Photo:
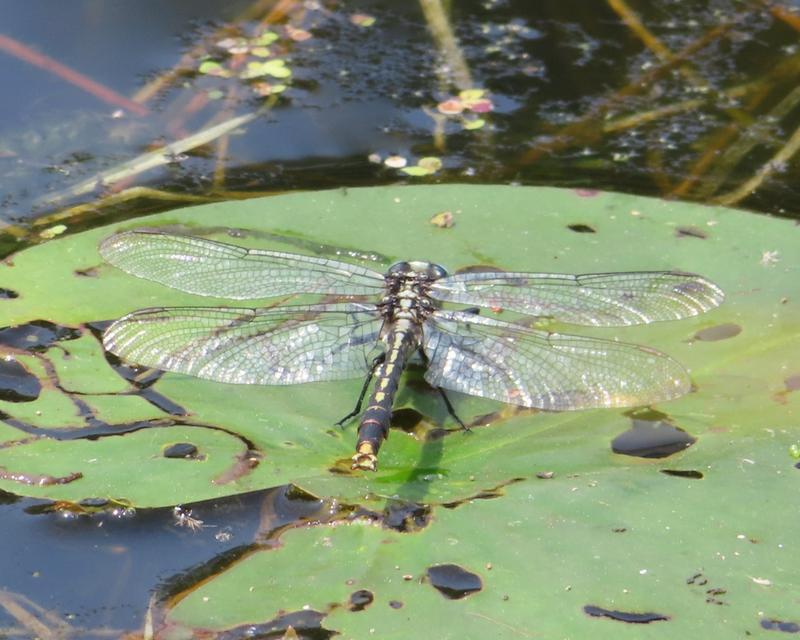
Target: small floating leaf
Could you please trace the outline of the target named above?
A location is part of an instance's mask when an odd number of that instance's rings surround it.
[[[265,47],[255,47],[250,50],[251,54],[257,57],[265,58],[270,56],[271,52],[269,48]]]
[[[483,98],[486,92],[484,89],[468,89],[460,92],[458,97],[464,102],[467,103],[473,102],[479,100]]]
[[[273,43],[278,39],[278,35],[275,33],[270,31],[266,31],[259,36],[251,41],[251,45],[256,46],[267,46]]]
[[[226,69],[218,62],[209,59],[202,61],[197,71],[202,74],[221,77],[226,77],[230,76],[230,72]]]
[[[432,172],[438,171],[442,166],[442,162],[440,158],[432,156],[421,158],[417,163],[417,165]]]
[[[254,92],[259,95],[264,97],[282,92],[287,89],[287,85],[283,84],[272,84],[265,82],[258,82],[252,86]]]
[[[370,27],[376,22],[376,17],[366,14],[357,13],[350,16],[351,23],[357,26],[364,27]]]
[[[270,75],[277,78],[284,78],[291,75],[291,70],[286,65],[284,60],[280,59],[273,59],[266,61],[254,61],[248,62],[246,69],[239,76],[244,79],[250,79]]]
[[[489,112],[493,110],[493,104],[490,100],[486,99],[476,101],[472,102],[466,105],[469,110],[475,113],[485,113]]]
[[[67,230],[66,226],[62,224],[58,224],[48,228],[40,232],[39,235],[42,238],[47,239],[51,239],[63,233]]]
[[[406,174],[412,176],[422,176],[429,175],[433,172],[428,169],[423,168],[418,165],[402,168],[401,171]]]
[[[290,25],[286,25],[285,29],[288,37],[292,40],[297,42],[301,42],[309,39],[313,36],[309,31],[302,29],[293,27]]]
[[[385,166],[392,168],[397,168],[397,169],[405,167],[407,164],[407,160],[405,157],[396,155],[389,156],[383,161]]]
[[[465,118],[462,125],[465,130],[476,130],[481,128],[485,126],[486,122],[483,118],[477,118],[469,119]]]
[[[465,109],[464,105],[459,99],[450,99],[437,104],[437,110],[444,115],[458,115]]]
[[[232,38],[226,38],[217,42],[217,46],[232,54],[242,53],[246,53],[249,47],[246,39],[239,37],[235,38],[231,37]]]

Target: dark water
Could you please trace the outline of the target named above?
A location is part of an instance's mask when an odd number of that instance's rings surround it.
[[[469,131],[450,119],[440,141],[434,136],[436,105],[466,83],[456,58],[443,54],[417,2],[378,1],[307,3],[287,20],[313,36],[297,42],[283,34],[277,44],[293,73],[292,84],[273,105],[229,140],[220,164],[214,142],[194,146],[147,172],[131,172],[124,180],[78,192],[75,186],[160,145],[185,138],[220,120],[258,111],[265,103],[248,82],[200,75],[198,45],[225,59],[213,45],[227,34],[251,33],[270,5],[243,1],[97,1],[0,0],[0,35],[40,52],[129,99],[192,52],[178,78],[141,103],[143,115],[109,102],[8,52],[0,50],[0,76],[5,93],[0,103],[0,221],[0,250],[7,253],[64,207],[94,202],[97,206],[65,220],[74,229],[178,206],[171,193],[223,198],[287,190],[408,182],[490,182],[576,186],[735,204],[762,212],[795,217],[800,207],[796,160],[786,148],[800,123],[796,78],[800,63],[800,13],[771,12],[756,2],[670,0],[630,3],[659,45],[648,47],[606,2],[493,0],[452,2],[449,23],[474,86],[488,89],[493,108],[482,128]],[[111,509],[95,516],[66,517],[49,511],[38,502],[1,494],[0,509],[4,543],[0,558],[0,588],[29,599],[77,628],[140,629],[150,595],[196,567],[253,542],[260,510],[273,494],[238,498],[223,505],[199,506],[193,512],[210,526],[195,532],[169,510],[132,515]],[[445,166],[432,177],[410,178],[368,156],[402,155],[412,163],[421,156],[440,156]],[[112,193],[145,185],[160,195],[113,199]],[[751,193],[735,194],[766,165],[769,173]],[[284,520],[307,516],[305,502],[290,502]],[[375,26],[359,27],[349,19],[354,12],[375,16]],[[0,610],[0,634],[18,623]],[[227,99],[205,99],[214,91],[224,92]],[[232,536],[215,535],[228,526]]]
[[[199,145],[173,157],[173,162],[97,188],[92,178],[148,150],[202,131],[211,121],[254,112],[265,103],[253,93],[253,82],[198,74],[199,62],[207,53],[224,62],[228,59],[215,44],[227,35],[252,34],[266,10],[248,2],[124,2],[17,3],[6,0],[1,34],[48,56],[127,98],[176,66],[183,54],[191,54],[176,80],[141,102],[144,116],[110,103],[7,52],[1,52],[3,87],[11,87],[0,104],[0,219],[26,223],[64,207],[137,186],[223,198],[236,194],[411,181],[513,182],[600,188],[705,201],[719,198],[761,211],[790,216],[797,211],[800,192],[790,177],[798,165],[785,147],[800,122],[800,94],[795,89],[800,53],[796,44],[799,15],[728,0],[696,2],[662,0],[631,5],[648,31],[649,48],[606,2],[485,0],[454,3],[447,24],[461,45],[458,58],[431,36],[419,4],[384,1],[298,5],[288,22],[313,34],[309,40],[293,41],[278,24],[279,40],[274,46],[293,73],[291,86],[271,108],[226,142],[223,176],[214,183],[215,143]],[[442,139],[433,137],[435,105],[469,83],[488,90],[493,108],[483,128],[465,131],[454,117],[446,122]],[[368,159],[369,154],[399,154],[411,161],[430,154],[441,157],[445,167],[433,176],[416,180]],[[175,201],[136,198],[112,205],[103,200],[89,223],[177,206]],[[752,193],[734,194],[765,165],[771,168]],[[365,28],[351,23],[354,12],[375,16],[376,24]],[[225,100],[204,100],[209,91],[225,93]],[[90,188],[75,194],[75,186],[88,179]]]

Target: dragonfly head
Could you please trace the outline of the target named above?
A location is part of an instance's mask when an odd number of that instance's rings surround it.
[[[439,279],[448,275],[446,270],[441,266],[437,264],[423,261],[402,261],[396,263],[389,268],[386,275],[396,277],[418,277],[422,276],[423,279],[431,281]]]

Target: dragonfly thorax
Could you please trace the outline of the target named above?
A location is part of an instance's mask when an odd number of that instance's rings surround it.
[[[386,292],[382,300],[381,309],[385,318],[391,322],[401,319],[407,320],[419,326],[430,314],[436,306],[429,296],[430,287],[431,283],[448,275],[444,268],[434,263],[418,261],[403,261],[392,265],[385,274]]]

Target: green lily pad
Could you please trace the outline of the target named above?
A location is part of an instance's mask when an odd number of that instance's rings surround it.
[[[788,447],[797,441],[797,393],[790,381],[800,368],[800,330],[795,269],[800,253],[795,224],[731,210],[620,195],[554,189],[455,185],[342,190],[191,207],[56,239],[16,254],[0,268],[0,285],[20,293],[18,298],[0,300],[4,326],[45,319],[80,332],[79,340],[55,341],[33,354],[21,346],[5,347],[6,358],[19,359],[42,380],[42,391],[32,403],[0,402],[5,424],[0,459],[0,488],[16,494],[75,501],[88,497],[124,499],[139,507],[173,505],[291,483],[317,494],[358,502],[389,495],[422,502],[449,503],[522,477],[531,483],[538,472],[604,474],[623,485],[636,476],[643,487],[664,482],[659,467],[611,451],[611,441],[634,423],[624,410],[603,410],[556,414],[514,410],[486,400],[453,394],[457,412],[473,429],[465,433],[452,423],[438,395],[420,382],[419,372],[409,371],[396,403],[399,418],[405,416],[406,431],[395,429],[381,453],[377,474],[350,472],[347,465],[355,440],[355,422],[341,429],[332,424],[352,408],[362,380],[281,387],[229,386],[169,373],[142,386],[106,361],[92,323],[111,320],[142,306],[234,304],[230,301],[199,298],[131,277],[103,263],[97,252],[98,242],[116,231],[139,226],[177,225],[186,232],[240,244],[331,257],[347,256],[378,271],[397,259],[430,259],[454,269],[484,264],[519,271],[590,272],[677,268],[700,273],[720,284],[728,297],[721,308],[689,320],[622,329],[591,329],[578,332],[648,345],[671,354],[691,371],[696,391],[658,408],[670,423],[689,432],[698,442],[668,460],[671,468],[704,472],[752,449],[770,451],[770,460],[787,474],[796,473]],[[140,434],[180,431],[182,441],[199,441],[211,432],[228,444],[201,463],[159,459],[156,445]],[[443,209],[457,213],[459,223],[445,230],[430,225],[431,216]],[[119,470],[99,481],[91,460],[114,460]],[[69,481],[29,483],[24,478],[63,478],[80,473]],[[777,496],[790,505],[797,498],[776,485]],[[730,479],[730,500],[738,500],[738,484]],[[711,329],[734,324],[741,332]],[[243,451],[242,442],[252,443],[253,451]]]
[[[776,508],[771,519],[755,506],[796,486],[772,440],[732,442],[725,436],[713,440],[723,458],[705,470],[704,479],[672,477],[656,472],[657,465],[644,464],[621,472],[614,465],[586,474],[558,474],[550,480],[522,480],[497,491],[436,509],[428,524],[410,535],[359,519],[346,525],[305,528],[284,533],[281,545],[251,553],[199,585],[191,580],[182,594],[172,594],[163,616],[174,637],[188,637],[191,630],[233,631],[234,637],[244,629],[286,625],[287,612],[317,611],[319,627],[353,638],[445,638],[534,637],[615,638],[736,637],[759,634],[761,622],[797,619],[795,596],[799,573],[793,560],[798,517]],[[735,484],[737,500],[730,501],[730,483]],[[446,610],[448,626],[440,622]]]

